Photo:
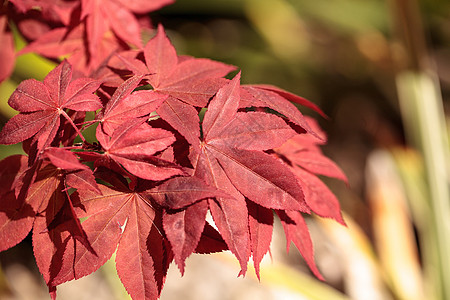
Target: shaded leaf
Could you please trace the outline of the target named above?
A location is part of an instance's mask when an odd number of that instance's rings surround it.
[[[0,180],[2,183],[0,186],[0,196],[7,193],[15,188],[20,181],[20,179],[23,174],[28,168],[27,163],[27,157],[23,155],[12,155],[7,157],[0,161]]]
[[[171,97],[169,97],[159,108],[158,106],[157,112],[160,116],[163,119],[171,125],[175,129],[194,147],[196,151],[200,151],[199,145],[200,131],[199,118],[197,110],[195,108],[176,99]]]
[[[153,221],[155,217],[155,211],[136,195],[131,200],[133,201],[127,216],[126,223],[121,226],[125,227],[119,243],[116,256],[116,266],[119,277],[130,295],[135,299],[157,299],[159,294],[158,288],[158,284],[155,277],[155,262],[150,249],[151,244],[161,243],[162,237],[157,233],[150,233],[158,229],[154,228]]]
[[[290,246],[291,242],[293,242],[305,260],[307,264],[316,277],[320,279],[320,280],[324,280],[317,267],[314,260],[313,246],[311,238],[305,221],[303,217],[300,212],[292,211],[276,211],[281,221],[283,228],[285,232],[287,243],[287,251],[289,251]]]
[[[167,210],[163,217],[163,222],[164,230],[171,245],[174,253],[174,258],[183,276],[184,273],[185,263],[186,258],[190,256],[194,251],[198,245],[204,228],[206,213],[207,213],[208,205],[207,201],[200,201],[180,211],[168,212]]]
[[[160,205],[168,209],[174,210],[183,208],[195,203],[197,201],[208,198],[219,197],[227,197],[227,194],[213,187],[208,185],[203,181],[195,177],[175,177],[152,189],[145,192],[144,194],[151,197]]]
[[[206,222],[200,239],[198,244],[195,250],[195,253],[207,254],[229,250],[225,242],[219,232],[207,222]]]
[[[6,250],[14,246],[23,240],[31,230],[34,222],[36,213],[28,203],[22,201],[18,201],[13,191],[5,193],[0,197],[0,251]]]
[[[99,193],[101,193],[95,180],[95,178],[91,170],[87,169],[88,170],[79,170],[72,172],[69,173],[65,175],[65,183],[69,186],[76,189],[84,189]]]
[[[162,129],[157,128],[153,128],[142,120],[136,120],[123,124],[115,130],[111,138],[107,137],[97,126],[97,137],[100,143],[105,150],[104,159],[110,158],[120,164],[133,175],[150,180],[163,180],[176,175],[183,175],[184,173],[179,166],[152,155],[157,152],[165,149],[175,141],[173,134]],[[97,163],[101,164],[101,160]]]
[[[47,148],[44,152],[43,156],[49,159],[53,165],[64,170],[70,171],[79,170],[85,170],[90,169],[86,165],[82,164],[78,159],[75,154],[67,150],[61,148],[57,148],[51,147],[53,148]]]
[[[269,250],[270,245],[272,238],[273,227],[273,223],[274,219],[272,210],[262,207],[248,200],[247,204],[249,215],[249,222],[250,238],[252,255],[256,274],[259,280],[260,278],[260,265],[261,261],[264,256]]]

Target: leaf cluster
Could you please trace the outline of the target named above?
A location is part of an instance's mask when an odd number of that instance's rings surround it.
[[[275,215],[281,220],[287,239],[287,250],[293,241],[317,278],[321,276],[314,262],[312,243],[303,215],[314,213],[343,223],[338,200],[316,175],[334,177],[346,181],[345,175],[335,164],[323,155],[319,147],[326,140],[315,121],[302,115],[293,102],[321,111],[307,100],[270,85],[241,85],[239,73],[230,80],[225,78],[235,67],[207,59],[179,56],[160,24],[154,37],[145,46],[116,24],[114,13],[99,29],[98,17],[109,12],[130,12],[122,21],[131,21],[128,30],[133,30],[132,13],[142,13],[153,8],[139,5],[147,1],[83,1],[51,1],[59,4],[46,6],[40,1],[17,1],[10,1],[25,11],[33,5],[41,5],[43,13],[60,8],[61,2],[70,6],[71,19],[77,10],[82,21],[76,26],[63,18],[65,10],[59,11],[59,22],[67,21],[68,26],[54,28],[27,47],[30,52],[45,48],[54,54],[53,35],[63,28],[63,46],[85,47],[84,68],[70,62],[78,59],[76,54],[61,62],[42,82],[32,79],[21,82],[7,103],[20,113],[8,121],[0,133],[0,144],[22,143],[26,155],[9,156],[0,163],[0,251],[13,247],[31,233],[36,261],[54,299],[57,285],[93,273],[116,252],[116,269],[123,284],[133,299],[157,299],[161,293],[169,265],[173,260],[184,274],[186,259],[193,253],[208,253],[230,250],[240,263],[240,274],[245,275],[248,261],[252,257],[258,277],[260,261],[269,250]],[[123,42],[137,46],[133,49],[116,49],[101,61],[92,55],[101,45],[108,30]],[[89,43],[75,43],[72,39],[79,25],[85,28]],[[95,139],[84,138],[83,132],[91,126],[95,126]],[[94,115],[94,119],[87,119],[87,111]]]

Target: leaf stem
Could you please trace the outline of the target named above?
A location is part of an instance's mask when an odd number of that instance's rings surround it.
[[[69,117],[65,111],[61,109],[60,111],[61,115],[63,115],[69,122],[73,127],[84,143],[88,143],[87,142],[82,134],[79,130],[77,126],[74,124],[73,120]]]

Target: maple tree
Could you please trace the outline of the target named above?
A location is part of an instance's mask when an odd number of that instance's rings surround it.
[[[323,115],[320,109],[307,100],[270,85],[241,85],[239,72],[231,79],[225,78],[235,67],[211,60],[178,55],[160,24],[153,39],[143,45],[140,36],[144,14],[172,1],[121,1],[61,1],[15,0],[4,6],[5,13],[0,18],[1,40],[8,40],[11,34],[6,25],[6,15],[13,21],[22,13],[22,21],[33,17],[38,6],[40,15],[30,23],[19,23],[18,28],[26,32],[27,24],[48,23],[43,35],[31,41],[21,53],[33,51],[54,59],[69,54],[42,82],[32,79],[21,82],[7,103],[19,113],[7,122],[0,133],[0,143],[9,145],[21,142],[26,155],[9,156],[0,163],[0,252],[21,242],[31,231],[36,262],[54,299],[58,284],[93,273],[116,252],[117,273],[129,294],[136,299],[157,299],[161,292],[169,265],[173,260],[184,274],[186,259],[193,253],[208,253],[230,250],[240,262],[240,274],[245,275],[248,261],[252,257],[258,277],[260,261],[269,250],[275,215],[281,220],[287,239],[287,250],[294,243],[315,275],[322,278],[314,262],[312,243],[303,215],[312,213],[344,223],[337,198],[316,175],[324,175],[346,181],[346,177],[336,164],[322,154],[319,146],[327,140],[314,120],[303,115],[292,102],[311,108]],[[83,133],[89,126],[96,126],[94,140],[84,137]],[[212,215],[213,222],[207,221],[208,212]],[[86,112],[96,115],[88,120]],[[10,71],[0,74],[6,79]],[[11,53],[2,53],[3,60]],[[107,14],[108,20],[100,21]]]

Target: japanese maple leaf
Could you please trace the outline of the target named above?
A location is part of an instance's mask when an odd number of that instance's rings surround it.
[[[18,55],[20,55],[32,52],[37,53],[50,58],[57,58],[63,55],[72,54],[78,50],[83,48],[83,33],[84,27],[81,25],[73,27],[58,27],[48,31],[29,44],[19,51]]]
[[[9,157],[1,162],[3,172],[0,173],[0,179],[4,185],[1,194],[2,199],[0,223],[0,235],[2,236],[0,249],[4,250],[18,243],[26,236],[33,226],[40,226],[39,221],[35,221],[35,218],[46,214],[45,225],[42,230],[49,232],[55,227],[65,224],[65,231],[70,231],[70,235],[80,240],[85,246],[89,248],[84,232],[79,221],[74,212],[73,207],[63,191],[65,182],[76,188],[87,189],[96,193],[100,193],[93,176],[88,167],[80,163],[73,153],[63,149],[55,148],[50,148],[45,150],[43,157],[48,158],[52,165],[45,163],[37,172],[36,179],[30,186],[28,196],[23,200],[15,196],[13,189],[15,181],[19,180],[26,167],[27,157],[18,155]],[[61,245],[55,244],[56,249]],[[40,249],[34,252],[39,253]]]
[[[84,189],[99,193],[101,193],[98,187],[93,173],[89,167],[81,163],[78,157],[73,153],[69,151],[62,148],[56,148],[52,147],[45,149],[43,154],[43,158],[47,158],[53,165],[62,170],[64,170],[64,180],[67,185],[73,188],[80,189]]]
[[[244,85],[241,90],[242,98],[240,105],[240,107],[256,107],[269,108],[275,110],[287,119],[287,121],[291,122],[299,126],[301,130],[297,132],[305,131],[317,137],[319,137],[310,126],[303,115],[291,101],[294,101],[300,104],[314,109],[319,113],[324,115],[322,111],[314,104],[304,98],[297,96],[285,91],[271,86],[261,85]]]
[[[104,108],[97,117],[101,124],[102,129],[106,134],[111,135],[116,128],[128,121],[145,116],[147,116],[158,108],[166,99],[168,95],[162,95],[150,90],[132,91],[137,87],[143,76],[133,76],[123,83],[117,88],[112,96],[108,101]]]
[[[254,88],[265,91],[272,92],[290,101],[291,102],[299,104],[305,107],[311,108],[313,110],[317,112],[325,118],[328,118],[326,114],[315,104],[308,100],[304,98],[279,88],[275,86],[264,84],[254,84],[250,85],[247,85],[247,87]]]
[[[8,191],[1,190],[0,221],[0,250],[5,250],[15,245],[28,235],[31,229],[33,233],[33,247],[37,265],[49,287],[53,287],[52,281],[56,274],[62,269],[66,268],[70,269],[71,265],[63,262],[62,254],[68,241],[75,239],[91,252],[96,253],[88,243],[87,238],[75,213],[71,202],[64,191],[64,171],[45,161],[41,164],[41,168],[37,171],[35,180],[29,187],[29,193],[25,199],[17,198],[12,190],[15,181],[19,180],[26,167],[27,158],[23,156],[12,156],[0,162],[1,167],[9,167],[0,173],[0,178]],[[70,169],[77,169],[81,166],[71,166]],[[71,162],[66,162],[62,164],[68,167]],[[62,155],[55,154],[54,157]]]
[[[272,210],[261,206],[254,203],[250,201],[247,201],[247,204],[249,216],[249,222],[250,244],[255,272],[259,280],[260,278],[260,264],[262,260],[265,255],[269,250],[273,232],[273,228],[274,216]]]
[[[20,51],[20,54],[35,52],[45,56],[57,59],[63,55],[69,55],[68,60],[76,69],[86,76],[90,76],[102,65],[112,52],[129,49],[129,44],[142,48],[141,33],[141,27],[134,13],[144,14],[173,2],[169,0],[152,1],[90,0],[81,0],[81,9],[79,1],[63,1],[59,0],[45,1],[29,0],[23,1],[15,0],[14,4],[23,12],[39,7],[46,19],[59,20],[66,26],[55,28],[44,34]],[[24,29],[29,30],[25,25]]]
[[[66,268],[63,264],[52,278],[52,284],[56,286],[66,281],[82,277],[95,271],[108,260],[116,249],[120,239],[121,240],[116,257],[118,261],[117,266],[118,273],[123,277],[122,270],[128,273],[129,285],[141,285],[142,289],[139,293],[141,299],[156,299],[158,292],[158,284],[154,276],[154,269],[162,268],[163,252],[162,238],[153,223],[157,223],[155,210],[138,194],[130,190],[112,189],[100,184],[101,195],[84,190],[78,190],[82,202],[78,205],[83,209],[77,209],[77,214],[81,217],[89,217],[82,225],[91,244],[97,255],[91,252],[76,241],[68,241],[62,256],[62,263],[68,262],[72,267]],[[124,284],[128,283],[126,278]]]
[[[35,135],[34,137],[24,141],[22,145],[24,150],[28,155],[28,162],[29,166],[23,173],[17,182],[14,187],[17,198],[22,200],[26,198],[29,191],[30,185],[34,182],[37,173],[41,166],[44,159],[49,158],[48,155],[51,151],[55,152],[57,149],[61,153],[66,150],[55,148],[47,148],[42,151],[37,149],[40,137],[39,135]],[[52,143],[54,145],[59,145],[72,146],[75,138],[80,132],[76,127],[72,127],[74,122],[79,123],[83,122],[85,117],[85,112],[79,112],[70,110],[68,114],[74,121],[70,120],[70,122],[66,119],[60,120],[62,121],[59,129]],[[72,170],[73,174],[65,178],[76,179],[79,174],[87,177],[81,181],[84,181],[94,183],[91,187],[95,188],[95,182],[87,167],[81,168],[82,164],[78,164],[80,168]],[[62,169],[66,169],[64,165],[57,165]],[[66,154],[62,159],[69,159]],[[78,159],[72,154],[73,160]]]
[[[305,199],[312,211],[320,216],[334,219],[340,223],[346,225],[342,217],[339,202],[336,197],[329,189],[316,175],[322,175],[339,179],[347,183],[347,178],[341,169],[330,159],[324,156],[319,146],[324,143],[324,137],[322,140],[310,134],[305,133],[295,136],[280,147],[274,150],[275,152],[291,163],[293,171],[297,176],[305,194]],[[310,118],[307,119],[314,131],[323,134],[316,121]]]
[[[95,53],[96,50],[101,43],[106,33],[112,30],[112,31],[124,41],[140,48],[143,47],[140,35],[140,27],[138,22],[134,15],[125,7],[119,3],[113,0],[83,0],[82,5],[81,18],[85,18],[87,38],[89,53]]]
[[[73,67],[76,72],[75,76],[92,76],[109,58],[113,52],[127,49],[129,48],[118,40],[115,35],[105,33],[105,34],[96,46],[95,51],[91,52],[89,48],[89,41],[87,41],[85,33],[86,29],[86,22],[76,24],[66,27],[57,27],[43,34],[38,38],[19,51],[18,55],[34,52],[49,58],[58,59],[62,56],[68,56],[67,60]]]
[[[323,277],[318,270],[314,260],[313,244],[311,239],[307,225],[301,213],[297,211],[277,211],[277,215],[278,215],[281,221],[284,231],[285,231],[287,250],[289,252],[291,241],[295,245],[311,270],[316,277],[323,280]]]
[[[219,90],[209,104],[203,120],[202,128],[203,136],[199,144],[200,151],[192,156],[192,163],[195,169],[195,175],[201,178],[209,184],[225,191],[233,197],[229,198],[217,197],[216,201],[210,201],[210,207],[214,220],[229,248],[237,257],[241,264],[242,272],[245,272],[248,255],[248,216],[246,198],[260,206],[270,209],[293,210],[309,212],[309,208],[304,201],[304,197],[297,179],[287,166],[263,152],[279,146],[296,133],[283,120],[275,115],[258,112],[237,112],[240,100],[239,74],[229,83]]]
[[[25,140],[35,136],[38,153],[43,149],[51,144],[56,135],[59,128],[61,115],[65,118],[78,130],[75,126],[65,110],[69,109],[77,111],[94,111],[102,107],[102,105],[98,97],[93,94],[99,86],[100,82],[87,78],[80,78],[72,81],[72,68],[68,62],[64,61],[46,76],[43,82],[32,79],[24,80],[12,94],[8,102],[11,107],[21,112],[7,122],[0,133],[0,144],[14,144]]]
[[[196,200],[220,196],[225,197],[230,197],[225,193],[218,190],[195,177],[177,177],[166,182],[154,189],[144,193],[147,197],[151,197],[160,205],[166,209],[163,215],[163,222],[164,230],[171,245],[175,260],[182,274],[184,273],[185,260],[197,247],[204,231],[206,213],[208,209],[208,205],[207,201],[198,201]],[[214,247],[209,250],[214,252]],[[174,194],[175,190],[179,194]]]
[[[174,239],[178,232],[171,233],[174,228],[163,225],[161,220],[163,209],[181,209],[197,202],[202,199],[216,196],[216,190],[203,183],[198,179],[193,177],[177,177],[157,186],[138,185],[134,190],[124,186],[112,188],[100,184],[101,196],[85,190],[76,191],[79,199],[77,214],[81,217],[88,217],[82,224],[92,246],[99,256],[95,256],[82,247],[77,247],[76,252],[72,256],[73,273],[62,274],[58,282],[67,280],[73,277],[77,278],[89,274],[106,262],[116,249],[116,266],[119,277],[133,299],[157,299],[160,293],[168,265],[171,259],[163,232],[166,231],[172,243],[173,247],[187,247],[173,243]],[[193,242],[187,238],[182,241],[193,243],[188,247],[195,249],[200,240]],[[203,225],[199,228],[191,229],[203,231]],[[178,231],[184,226],[178,225]]]
[[[95,256],[97,254],[88,241],[86,234],[82,227],[73,207],[72,202],[65,190],[63,175],[61,170],[51,165],[47,165],[46,167],[42,168],[38,174],[36,181],[31,186],[27,201],[36,207],[36,211],[41,212],[36,217],[33,226],[33,232],[32,236],[34,253],[37,265],[47,284],[51,292],[55,292],[59,274],[68,270],[72,270],[71,260],[67,258],[66,249],[78,242],[83,249]]]
[[[129,57],[122,57],[122,69],[130,69],[137,75],[147,75],[148,81],[156,92],[167,95],[183,101],[197,107],[205,107],[208,101],[226,81],[223,77],[231,71],[235,69],[235,67],[207,59],[201,59],[184,56],[178,56],[174,47],[166,35],[163,26],[159,25],[156,35],[147,43],[144,49],[145,65],[137,62]]]
[[[144,14],[157,9],[174,1],[168,0],[149,1],[141,0],[126,1],[120,0],[81,0],[82,5],[81,18],[86,18],[87,39],[89,43],[89,47],[90,53],[94,53],[106,33],[111,30],[122,40],[139,48],[143,47],[141,36],[141,27],[134,13]]]
[[[175,137],[171,132],[158,128],[154,128],[145,122],[145,118],[136,119],[125,123],[115,129],[110,137],[103,132],[99,125],[96,136],[98,140],[105,151],[103,154],[94,154],[97,166],[102,165],[113,169],[119,164],[129,172],[138,177],[150,180],[163,180],[176,175],[181,175],[185,174],[181,167],[154,155],[156,153],[165,149],[175,141]]]
[[[284,155],[294,163],[313,173],[339,179],[346,182],[347,178],[341,169],[330,159],[325,156],[319,146],[324,144],[323,140],[320,140],[314,136],[309,134],[301,134],[295,136],[280,147],[275,150]],[[324,134],[314,119],[307,118],[307,120],[315,132],[319,132],[323,137]]]
[[[76,239],[89,252],[96,256],[95,250],[90,246],[85,233],[75,212],[73,205],[66,192],[66,184],[79,189],[88,190],[96,194],[101,193],[89,168],[79,162],[76,156],[68,150],[57,148],[47,148],[42,155],[42,162],[33,182],[29,188],[29,192],[24,200],[14,197],[14,193],[7,193],[8,204],[0,207],[7,209],[14,207],[14,215],[9,215],[6,224],[1,219],[2,228],[0,235],[3,235],[1,249],[5,246],[10,247],[9,241],[20,242],[33,227],[33,239],[34,253],[37,264],[46,282],[53,298],[56,286],[54,282],[60,272],[71,269],[70,259],[65,261],[65,250],[68,244],[74,245]],[[26,156],[13,156],[3,162],[19,159],[23,162],[19,165],[26,165]],[[8,186],[8,178],[3,178]],[[12,224],[16,224],[14,228],[10,228]]]
[[[15,56],[14,42],[12,34],[7,27],[7,15],[0,15],[0,64],[2,66],[0,69],[0,82],[1,82],[8,78],[11,74],[14,68]]]
[[[210,103],[202,124],[203,136],[201,143],[201,152],[209,161],[217,160],[227,176],[244,196],[264,207],[275,209],[286,209],[308,211],[299,187],[292,179],[294,178],[287,167],[273,160],[271,156],[263,152],[281,145],[296,133],[280,118],[272,114],[257,112],[236,112],[239,105],[239,76],[236,76],[232,81],[220,90]],[[278,179],[283,176],[283,180]]]
[[[23,173],[27,168],[27,157],[22,155],[13,155],[15,156],[10,156],[0,161],[0,180],[2,184],[0,187],[0,251],[3,251],[15,245],[24,239],[31,229],[35,218],[35,212],[32,206],[24,201],[22,201],[15,196],[14,187],[17,182]]]
[[[69,25],[71,15],[74,9],[79,5],[78,1],[51,0],[10,0],[16,7],[21,13],[39,9],[44,18],[49,21],[57,21],[61,22],[65,25]]]
[[[196,203],[195,203],[182,210],[166,210],[163,215],[163,227],[168,239],[170,242],[174,255],[174,259],[182,275],[184,274],[185,266],[185,260],[194,252],[200,241],[204,229],[206,216],[208,209],[208,201],[201,201]]]
[[[157,10],[165,6],[166,6],[175,2],[175,0],[154,0],[150,1],[146,0],[116,0],[116,2],[127,8],[134,13],[138,14],[142,14]]]

